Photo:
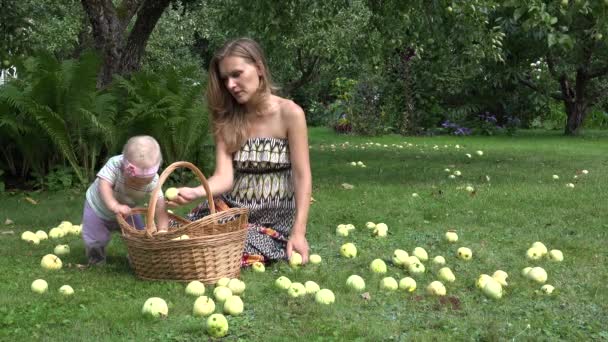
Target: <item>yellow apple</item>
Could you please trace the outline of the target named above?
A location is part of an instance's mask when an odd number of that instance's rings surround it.
[[[485,283],[483,287],[482,292],[488,297],[494,299],[499,299],[501,298],[503,294],[502,287],[499,282],[498,282],[492,278],[489,278]]]
[[[320,304],[322,304],[329,305],[334,303],[335,301],[335,296],[333,292],[331,290],[327,289],[320,289],[315,295],[315,301]]]
[[[142,314],[153,317],[157,318],[158,317],[166,317],[168,314],[168,307],[166,303],[162,298],[156,297],[151,298],[147,299],[142,308]]]
[[[242,314],[242,313],[244,309],[244,304],[241,298],[238,296],[233,295],[227,298],[224,303],[223,308],[224,313],[228,314],[229,315],[236,316]]]
[[[201,282],[197,280],[196,280],[189,282],[185,290],[186,294],[198,297],[203,296],[205,292],[205,285]]]
[[[538,260],[543,257],[541,256],[543,255],[541,251],[538,248],[532,247],[528,249],[526,253],[526,257],[530,260]]]
[[[480,289],[484,289],[483,288],[488,281],[493,280],[494,280],[492,277],[486,274],[481,274],[478,278],[476,282],[476,287]]]
[[[528,278],[529,278],[539,283],[544,283],[546,282],[548,277],[546,272],[543,268],[539,267],[533,267],[528,273]]]
[[[215,299],[219,302],[223,302],[229,297],[233,295],[231,290],[227,287],[221,286],[214,288],[214,295]]]
[[[73,288],[69,285],[64,285],[59,288],[59,293],[60,293],[65,296],[69,296],[74,294],[74,292]]]
[[[540,290],[541,293],[547,295],[551,295],[553,293],[554,289],[554,287],[552,285],[546,284],[542,286]]]
[[[428,259],[428,254],[424,248],[420,247],[415,247],[412,254],[417,257],[420,261],[427,261]]]
[[[216,286],[220,286],[227,287],[228,284],[230,280],[230,278],[224,277],[222,278],[221,278],[217,281]]]
[[[492,276],[492,278],[500,284],[500,285],[505,287],[508,286],[506,279],[508,276],[508,274],[504,271],[500,270],[496,270]]]
[[[281,276],[275,280],[275,286],[279,288],[279,289],[288,290],[291,285],[291,280],[284,276]]]
[[[193,315],[196,317],[207,316],[211,314],[215,311],[215,303],[212,298],[210,298],[206,296],[199,296],[195,301],[193,307]]]
[[[46,232],[42,230],[39,230],[35,233],[36,235],[40,241],[49,239],[48,238],[48,236]]]
[[[427,287],[427,293],[431,295],[440,296],[445,296],[447,292],[445,286],[439,281],[432,281]]]
[[[409,277],[404,277],[406,278],[402,278],[399,282],[399,289],[405,290],[409,292],[411,292],[415,291],[417,285],[415,280],[413,278]]]
[[[374,259],[370,264],[370,268],[372,272],[379,274],[383,274],[387,272],[387,267],[385,263],[382,259]]]
[[[531,247],[536,248],[541,252],[542,256],[546,255],[548,251],[547,248],[542,242],[538,241],[536,242],[534,242]]]
[[[444,257],[442,256],[437,256],[433,258],[433,264],[438,265],[445,265],[446,261]]]
[[[336,229],[336,235],[344,237],[347,237],[349,234],[349,229],[344,225],[339,225]]]
[[[363,278],[358,275],[352,275],[347,278],[346,285],[356,291],[360,292],[364,290],[365,288],[365,282]]]
[[[322,261],[322,259],[320,255],[316,254],[312,254],[309,256],[309,260],[311,264],[320,264]]]
[[[404,264],[406,260],[409,256],[407,252],[401,249],[396,249],[393,254],[392,257],[392,262],[396,265],[400,266]]]
[[[302,297],[300,296],[305,296],[307,293],[306,287],[301,283],[297,282],[292,282],[290,286],[287,291],[288,295],[293,298]]]
[[[549,259],[553,261],[559,262],[563,261],[563,254],[560,250],[554,249],[548,253],[548,255]]]
[[[263,273],[261,272],[265,272],[265,267],[264,263],[257,261],[259,262],[254,262],[252,265],[252,269],[256,272]]]
[[[319,285],[316,282],[312,281],[306,281],[304,284],[306,291],[307,294],[316,294],[320,289]]]
[[[206,325],[206,330],[209,335],[215,338],[223,337],[227,335],[229,328],[228,322],[226,318],[223,314],[212,314],[207,318]]]
[[[447,282],[454,282],[455,280],[455,276],[449,267],[444,267],[440,269],[438,275],[440,280]]]
[[[522,276],[527,277],[529,272],[532,268],[533,267],[524,267],[526,268],[522,269],[522,273],[521,271]]]
[[[40,238],[34,233],[30,231],[27,231],[23,233],[22,232],[21,239],[31,244],[35,245],[39,245],[40,243]]]
[[[458,236],[456,231],[454,230],[448,230],[445,234],[445,240],[451,243],[458,241]]]
[[[398,284],[396,280],[392,277],[386,277],[381,280],[380,287],[383,290],[392,291],[396,291],[398,288]]]
[[[41,265],[44,269],[51,270],[57,270],[61,269],[62,265],[62,262],[60,258],[53,254],[46,254],[41,260]]]
[[[174,187],[169,187],[165,192],[165,198],[170,201],[176,200],[179,194],[179,193],[178,189]]]
[[[403,265],[404,267],[409,268],[410,265],[414,263],[420,263],[422,262],[418,259],[419,258],[413,255],[410,255],[409,257],[404,260]]]
[[[301,254],[300,254],[297,252],[293,251],[289,260],[289,264],[291,268],[297,268],[301,266],[303,260]]]
[[[41,279],[37,279],[33,281],[31,285],[31,290],[36,293],[42,294],[48,291],[48,284],[45,280]]]
[[[355,258],[357,255],[357,250],[356,246],[352,243],[346,243],[342,245],[340,249],[340,253],[343,257],[348,258]]]
[[[457,253],[458,257],[463,260],[471,260],[473,254],[471,250],[472,249],[470,249],[466,247],[460,247],[459,249],[458,247]]]
[[[367,222],[366,225],[367,228],[370,229],[374,229],[376,225],[374,222]]]
[[[421,274],[425,272],[425,266],[421,263],[411,263],[408,268],[409,273],[412,274]]]
[[[70,253],[70,249],[69,245],[63,244],[65,245],[57,245],[54,249],[54,254],[61,256],[66,255]]]
[[[238,296],[242,294],[245,290],[246,286],[245,282],[235,278],[230,280],[227,287],[231,290],[233,295],[237,295]]]
[[[49,231],[48,236],[51,239],[57,239],[61,238],[65,236],[65,232],[60,228],[57,227],[53,228]]]

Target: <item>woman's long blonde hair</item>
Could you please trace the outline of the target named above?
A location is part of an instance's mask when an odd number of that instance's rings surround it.
[[[270,94],[275,93],[277,89],[273,84],[262,49],[256,41],[248,38],[240,38],[228,42],[215,53],[209,65],[208,79],[208,85],[206,93],[208,106],[212,116],[214,134],[222,137],[231,152],[238,150],[248,136],[248,127],[245,115],[247,111],[245,105],[237,102],[229,92],[221,78],[218,64],[226,57],[239,57],[251,64],[258,67],[261,73],[259,87],[255,96],[251,98],[259,104]]]

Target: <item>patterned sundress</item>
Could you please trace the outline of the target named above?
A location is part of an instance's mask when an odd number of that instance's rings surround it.
[[[228,208],[241,207],[249,208],[249,221],[248,232],[242,260],[242,266],[249,266],[257,261],[265,262],[281,259],[286,259],[286,243],[291,231],[295,216],[295,201],[288,139],[260,137],[247,139],[240,150],[233,154],[234,182],[232,191],[222,194],[214,199],[218,211]],[[209,214],[209,207],[206,200],[191,211],[187,218],[192,221],[199,219]]]

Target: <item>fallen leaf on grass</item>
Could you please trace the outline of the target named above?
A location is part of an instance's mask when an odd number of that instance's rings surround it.
[[[354,186],[350,184],[346,183],[342,183],[341,186],[345,189],[349,190],[354,188]]]
[[[7,218],[4,223],[6,225],[10,225],[14,224],[14,220],[13,222],[11,219]]]
[[[74,267],[80,270],[83,270],[88,268],[89,267],[88,265],[80,264],[74,263],[76,264],[69,263],[66,265],[68,269]]]
[[[2,234],[5,235],[13,235],[14,233],[14,231],[10,230],[6,230],[8,231],[2,231],[1,235]]]
[[[317,201],[311,196],[310,201],[311,204]]]
[[[37,205],[38,203],[38,202],[30,197],[25,197],[25,200],[34,205]]]
[[[364,292],[366,293],[361,294],[361,297],[365,300],[370,300],[371,298],[371,296],[369,292]]]

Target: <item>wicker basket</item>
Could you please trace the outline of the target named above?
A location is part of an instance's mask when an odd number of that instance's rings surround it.
[[[214,283],[222,277],[237,278],[240,274],[240,266],[247,233],[248,208],[233,208],[217,213],[208,183],[201,171],[189,162],[175,162],[167,167],[161,175],[157,186],[152,193],[148,208],[134,208],[133,213],[145,214],[146,220],[145,230],[137,230],[120,215],[116,216],[121,229],[123,239],[126,243],[132,266],[138,278],[149,280],[166,280],[187,281],[198,280],[208,284]],[[196,174],[205,189],[211,214],[193,222],[173,214],[169,214],[170,218],[178,222],[180,226],[172,229],[167,233],[157,234],[154,219],[158,194],[169,175],[179,167],[188,168]],[[188,235],[190,239],[172,240],[183,235]]]

